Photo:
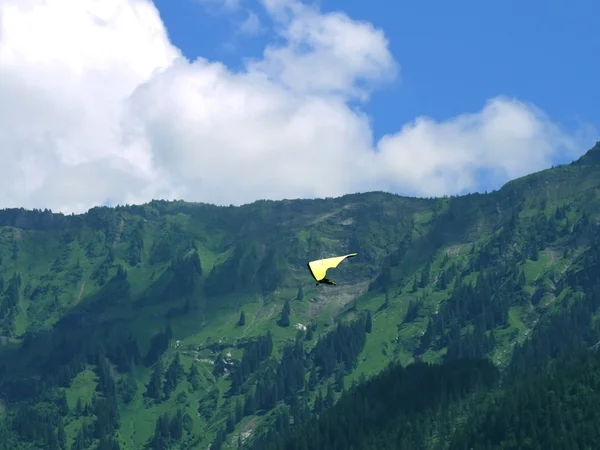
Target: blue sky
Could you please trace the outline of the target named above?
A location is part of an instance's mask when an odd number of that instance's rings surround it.
[[[374,92],[371,100],[361,107],[371,116],[374,135],[376,140],[386,133],[392,133],[417,116],[425,115],[440,121],[465,112],[476,112],[488,98],[503,95],[534,103],[569,132],[584,124],[600,127],[600,29],[598,25],[600,2],[589,0],[570,2],[565,0],[484,2],[474,0],[393,2],[386,0],[356,1],[324,0],[318,4],[323,12],[342,10],[355,20],[365,20],[384,30],[392,53],[401,66],[401,76],[394,82]],[[197,0],[154,0],[173,42],[190,60],[199,57],[222,61],[234,70],[240,68],[245,57],[259,57],[272,34],[268,28],[259,36],[234,36],[245,13],[228,14],[214,6],[208,7]],[[245,2],[244,6],[257,14],[264,26],[268,26],[269,20],[258,2]],[[566,162],[563,157],[554,162]],[[233,41],[235,46],[225,46]]]

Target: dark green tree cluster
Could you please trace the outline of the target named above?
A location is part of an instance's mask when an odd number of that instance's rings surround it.
[[[88,417],[95,414],[95,421],[83,420],[71,446],[71,450],[83,450],[88,448],[96,441],[96,450],[119,450],[120,446],[116,437],[116,433],[120,427],[120,415],[118,409],[117,393],[116,386],[109,360],[104,355],[100,354],[96,361],[96,370],[98,377],[98,384],[91,403],[83,407],[79,400],[75,412],[78,417]]]
[[[520,273],[504,267],[479,272],[475,285],[462,282],[454,289],[449,299],[440,305],[439,313],[431,317],[424,335],[422,336],[420,349],[424,350],[431,346],[436,349],[448,346],[448,358],[465,356],[474,357],[482,357],[494,347],[493,337],[493,328],[506,326],[508,322],[508,311],[510,307],[520,301],[523,297]],[[468,333],[465,337],[461,337],[461,329],[470,323],[474,324],[474,331]],[[488,330],[492,334],[485,334]]]
[[[145,397],[158,401],[162,400],[163,388],[163,382],[162,378],[163,374],[163,364],[161,359],[158,359],[155,364],[149,381],[146,386],[146,390],[144,394]]]
[[[46,209],[42,210],[38,209],[27,210],[23,208],[11,208],[0,210],[0,226],[7,226],[17,228],[24,230],[32,230],[45,231],[61,229],[66,229],[71,227],[80,226],[82,222],[81,216],[66,216],[61,213],[54,213],[50,210]]]
[[[320,372],[320,378],[329,378],[334,372],[338,364],[342,363],[347,373],[351,372],[356,366],[358,356],[363,349],[366,342],[366,320],[357,320],[349,324],[338,322],[336,329],[329,333],[318,341],[312,351],[312,357],[315,367],[318,367]]]
[[[164,293],[164,298],[184,298],[193,293],[199,279],[203,272],[201,262],[198,253],[194,250],[190,255],[185,257],[179,256],[171,261],[170,271],[172,277],[168,287],[168,291]]]
[[[214,363],[213,371],[213,375],[216,377],[220,377],[224,375],[227,368],[227,363],[223,358],[221,353],[219,353],[216,357]]]
[[[127,257],[127,261],[129,265],[134,267],[141,263],[143,254],[144,244],[144,223],[141,219],[127,230],[128,234],[125,238],[129,241],[129,245]]]
[[[249,376],[258,370],[262,362],[271,356],[273,348],[272,334],[268,330],[267,334],[249,342],[244,349],[244,353],[240,362],[231,373],[231,392],[238,394],[242,386]]]
[[[166,413],[161,414],[156,421],[154,434],[147,446],[149,450],[168,450],[172,448],[178,448],[184,437],[185,433],[191,431],[192,418],[179,408],[173,415]]]
[[[497,369],[487,360],[453,360],[438,366],[421,363],[414,363],[406,367],[391,365],[375,378],[355,386],[343,395],[335,405],[304,423],[296,424],[291,429],[289,421],[285,426],[275,427],[266,435],[256,439],[245,448],[253,450],[294,450],[347,449],[382,450],[404,448],[422,448],[426,429],[433,426],[434,411],[443,411],[451,404],[477,389],[493,387],[498,379]]]
[[[461,450],[467,448],[475,450],[497,449],[508,450],[527,448],[538,450],[553,448],[570,449],[596,448],[600,439],[600,409],[598,405],[600,401],[600,353],[585,351],[557,360],[554,369],[537,375],[527,376],[512,384],[499,396],[474,409],[467,419],[467,425],[452,438],[448,450]]]
[[[369,284],[369,292],[384,292],[392,286],[392,268],[400,266],[403,260],[406,258],[413,243],[412,235],[414,224],[410,223],[405,216],[404,221],[404,226],[409,229],[402,238],[396,247],[385,260],[377,277]]]
[[[51,389],[44,392],[33,401],[19,406],[11,417],[6,425],[13,431],[21,442],[31,443],[51,450],[66,449],[67,447],[63,418],[66,417],[69,411],[64,391],[55,389]]]
[[[275,370],[267,369],[259,378],[254,390],[248,393],[245,400],[245,415],[253,414],[261,410],[267,411],[273,409],[279,401],[284,400],[289,402],[292,396],[296,395],[297,391],[304,387],[305,367],[305,354],[303,344],[300,340],[294,344],[287,345],[283,350],[281,359]]]
[[[148,367],[155,363],[158,359],[167,349],[170,341],[172,337],[172,328],[168,324],[164,331],[155,335],[151,340],[149,349],[144,360],[144,364]]]
[[[177,224],[169,223],[164,225],[159,237],[154,242],[150,250],[149,263],[152,264],[158,264],[169,261],[181,256],[186,250],[193,249],[195,245],[186,234],[182,227]]]
[[[90,317],[94,316],[94,304],[86,305],[88,315],[83,314],[87,311],[82,307],[81,312],[74,312],[62,318],[51,332],[26,333],[23,340],[23,350],[40,347],[51,349],[42,354],[35,362],[39,375],[10,381],[6,380],[0,386],[0,391],[6,400],[14,402],[35,398],[41,391],[54,387],[68,387],[72,379],[88,364],[98,364],[98,355],[102,354],[115,365],[118,372],[127,372],[140,361],[140,357],[137,342],[130,333],[110,324],[90,327]],[[101,302],[104,296],[119,290],[103,289],[93,301]],[[0,364],[0,373],[6,369],[5,363]]]
[[[102,261],[98,263],[88,278],[93,281],[96,281],[98,285],[103,286],[107,281],[109,277],[109,270],[113,267],[114,263],[114,254],[111,247],[108,252]]]
[[[185,377],[185,371],[180,361],[180,357],[177,351],[173,360],[166,370],[165,374],[165,378],[163,388],[164,397],[168,399],[173,391],[177,388],[179,384]]]
[[[451,284],[455,279],[460,272],[459,266],[455,261],[448,266],[447,267],[443,261],[436,283],[436,289],[441,290],[445,290],[449,288]]]
[[[130,332],[126,337],[118,340],[111,346],[110,357],[111,361],[115,364],[118,371],[122,373],[127,373],[142,362],[142,358],[139,349],[137,341]]]
[[[284,258],[284,253],[276,246],[271,246],[269,247],[256,272],[256,276],[260,290],[263,295],[266,295],[276,290],[285,277],[287,269],[287,264]]]
[[[15,319],[18,312],[19,311],[20,289],[22,283],[20,274],[15,272],[6,284],[0,275],[0,334],[7,336],[12,336],[14,332]]]
[[[94,424],[94,437],[100,439],[103,437],[113,435],[120,428],[117,394],[115,381],[111,373],[111,369],[109,361],[102,355],[100,355],[97,365],[98,382],[95,395],[92,401],[92,405],[96,420]]]
[[[119,443],[114,437],[119,427],[118,393],[125,398],[135,392],[136,384],[130,373],[133,368],[141,359],[136,341],[129,333],[122,333],[123,338],[107,338],[108,329],[99,328],[90,333],[82,333],[82,339],[77,339],[79,331],[76,322],[71,321],[71,335],[61,334],[52,335],[60,341],[53,346],[53,352],[39,362],[42,378],[27,378],[2,384],[2,391],[5,399],[14,402],[20,402],[10,417],[8,428],[20,441],[35,443],[43,448],[66,448],[63,444],[65,437],[63,420],[69,413],[63,391],[60,387],[68,387],[73,377],[89,364],[95,366],[98,378],[97,389],[90,403],[84,406],[79,400],[74,415],[88,419],[83,421],[72,445],[73,449],[87,449],[91,444],[103,449],[119,449]],[[115,372],[121,374],[119,383],[115,383]],[[52,396],[52,392],[59,393],[58,397]],[[31,426],[32,420],[40,425]],[[57,329],[67,325],[63,322]]]
[[[304,339],[298,338],[294,344],[288,344],[283,348],[281,358],[275,367],[268,365],[259,371],[255,385],[248,385],[250,378],[244,376],[240,378],[239,368],[234,370],[232,377],[236,392],[244,392],[244,401],[236,404],[235,412],[230,415],[224,428],[219,433],[213,443],[219,449],[227,435],[232,432],[235,425],[244,416],[271,411],[283,403],[288,408],[295,423],[303,423],[310,418],[309,391],[314,391],[318,383],[317,370],[324,379],[335,375],[335,389],[339,392],[344,391],[344,376],[356,366],[356,361],[366,342],[366,319],[362,318],[347,324],[339,322],[336,328],[318,341],[311,353],[307,354],[304,348]],[[245,367],[260,367],[256,359],[261,353],[267,359],[272,347],[272,339],[269,334],[249,346],[243,357]],[[324,407],[333,405],[333,386],[329,385],[326,397],[320,399]],[[307,368],[310,368],[309,380],[306,381]],[[278,415],[277,423],[283,423]]]
[[[418,298],[415,300],[409,299],[406,315],[403,322],[406,323],[410,323],[417,319],[421,310],[423,303],[423,298]]]
[[[259,257],[256,251],[252,249],[248,251],[242,244],[237,244],[232,255],[224,263],[214,266],[209,273],[204,283],[204,290],[205,294],[211,297],[229,294],[237,289],[249,287],[252,285],[257,266],[259,262]]]
[[[530,338],[522,344],[515,347],[507,376],[516,380],[525,373],[538,372],[542,371],[550,361],[595,345],[600,341],[600,322],[594,320],[594,316],[600,307],[600,280],[597,275],[600,271],[600,233],[597,233],[588,250],[583,253],[576,264],[576,269],[569,273],[562,288],[569,287],[570,291],[561,304],[557,306],[552,313],[541,318]]]

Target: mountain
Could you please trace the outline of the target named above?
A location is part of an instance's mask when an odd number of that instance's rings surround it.
[[[412,408],[370,413],[389,416],[388,423],[364,432],[363,448],[388,442],[402,420],[414,429],[398,442],[406,448],[437,448],[441,431],[432,426],[431,407],[445,420],[444,445],[469,442],[474,449],[490,425],[484,419],[467,429],[463,423],[468,417],[483,418],[476,405],[488,405],[493,391],[509,405],[520,380],[544,379],[550,384],[567,378],[547,372],[551,365],[600,342],[600,330],[597,324],[600,191],[600,142],[577,161],[515,180],[493,192],[427,200],[376,192],[315,200],[260,201],[237,208],[182,202],[154,201],[144,205],[94,208],[82,215],[65,215],[39,210],[10,209],[0,211],[0,350],[0,449],[48,448],[101,449],[231,448],[284,445],[286,438],[317,449],[316,444],[293,438],[295,432],[318,437],[314,429],[339,420],[336,412],[360,398],[373,405],[385,405],[390,376],[408,380],[390,390],[406,405],[425,392],[432,392]],[[306,267],[307,260],[357,251],[358,255],[327,274],[338,286],[315,286]],[[422,381],[430,378],[441,384],[431,390]],[[499,401],[488,408],[490,424]],[[582,373],[595,366],[584,358]]]

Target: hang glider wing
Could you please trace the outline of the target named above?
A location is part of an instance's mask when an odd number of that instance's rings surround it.
[[[311,261],[307,264],[313,278],[318,282],[320,282],[325,279],[326,273],[328,269],[337,267],[341,262],[350,257],[358,256],[356,252],[342,256],[334,257]]]

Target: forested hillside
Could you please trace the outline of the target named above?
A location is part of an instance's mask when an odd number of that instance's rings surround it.
[[[596,448],[600,418],[594,407],[600,374],[598,309],[600,302],[600,143],[578,161],[518,179],[491,193],[434,199],[415,199],[379,192],[316,200],[259,201],[239,208],[157,200],[145,205],[94,208],[84,215],[61,215],[49,211],[1,210],[0,216],[0,449],[166,449],[170,448],[325,449],[423,449]],[[338,286],[316,286],[305,266],[308,260],[356,251],[358,255],[327,274]]]

